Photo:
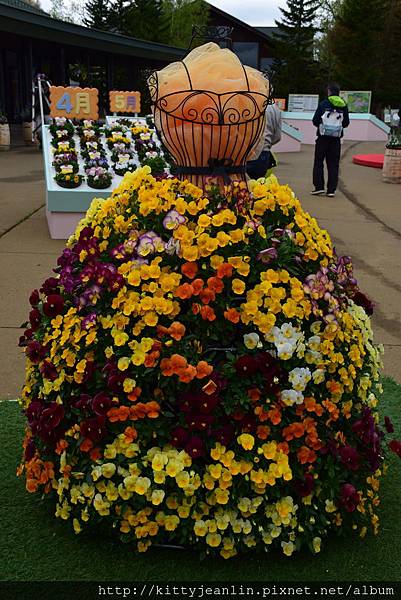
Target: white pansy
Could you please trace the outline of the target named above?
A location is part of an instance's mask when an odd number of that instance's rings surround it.
[[[294,368],[289,374],[288,378],[293,387],[295,391],[301,392],[305,389],[307,384],[311,379],[312,376],[309,368]]]
[[[293,344],[286,342],[288,343],[284,343],[276,344],[277,352],[279,358],[283,360],[287,360],[291,358],[295,350],[295,345],[291,345]]]
[[[281,393],[281,399],[283,403],[287,406],[291,406],[295,404],[302,404],[304,399],[304,397],[302,393],[293,389],[289,389],[291,390],[283,390]]]
[[[314,351],[318,351],[320,346],[321,340],[320,336],[316,335],[313,336],[309,338],[307,343],[309,348]]]
[[[243,338],[245,346],[249,349],[261,348],[262,346],[262,342],[261,342],[258,334],[256,333],[251,333],[249,334],[244,334]]]
[[[288,323],[284,323],[281,327],[280,330],[282,335],[286,338],[293,338],[297,337],[298,333],[296,329],[294,328],[292,324]]]

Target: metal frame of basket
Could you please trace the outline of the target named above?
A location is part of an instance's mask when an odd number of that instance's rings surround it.
[[[157,72],[153,73],[148,81],[153,107],[155,125],[158,130],[160,138],[175,162],[174,173],[181,179],[187,179],[203,188],[210,182],[210,178],[217,178],[217,184],[228,184],[232,180],[246,180],[246,164],[249,154],[264,130],[266,107],[269,101],[269,96],[251,90],[247,73],[242,64],[246,89],[222,93],[194,89],[189,71],[185,63],[181,61],[187,75],[189,88],[159,96]]]

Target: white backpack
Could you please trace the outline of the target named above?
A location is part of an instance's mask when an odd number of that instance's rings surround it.
[[[337,137],[341,137],[343,130],[343,112],[334,109],[330,109],[325,111],[322,116],[322,121],[319,127],[319,132],[321,136]]]

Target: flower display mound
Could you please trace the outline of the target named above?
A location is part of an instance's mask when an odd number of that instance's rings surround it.
[[[95,200],[58,260],[57,273],[31,294],[29,324],[21,341],[27,356],[26,382],[20,399],[28,421],[20,473],[24,473],[28,492],[37,492],[52,500],[56,516],[70,521],[76,533],[93,524],[105,522],[141,552],[154,544],[179,544],[227,558],[245,550],[279,548],[286,556],[304,547],[318,553],[323,539],[332,531],[354,530],[363,537],[368,529],[378,530],[377,506],[383,442],[377,415],[379,351],[373,344],[368,315],[372,307],[355,282],[349,257],[336,258],[329,236],[304,210],[289,187],[280,185],[274,177],[250,183],[250,194],[243,183],[233,184],[222,192],[212,186],[205,192],[187,182],[169,178],[156,180],[147,166],[128,174],[107,201]]]

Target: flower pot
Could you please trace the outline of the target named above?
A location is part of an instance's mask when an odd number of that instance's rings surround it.
[[[103,180],[98,182],[96,181],[91,177],[87,177],[87,182],[88,186],[94,189],[99,189],[97,190],[109,188],[112,182],[112,179]]]
[[[387,183],[396,183],[401,184],[401,149],[396,149],[386,148],[385,152],[383,168],[383,181]]]
[[[9,125],[10,124],[6,123],[4,124],[0,124],[0,150],[9,150],[10,146],[10,132]]]
[[[31,145],[33,144],[32,135],[32,122],[23,122],[23,138],[25,145]]]
[[[76,188],[80,186],[82,182],[82,181],[81,177],[78,182],[72,181],[74,180],[67,181],[59,180],[55,179],[56,183],[61,187],[68,189],[72,189]]]

